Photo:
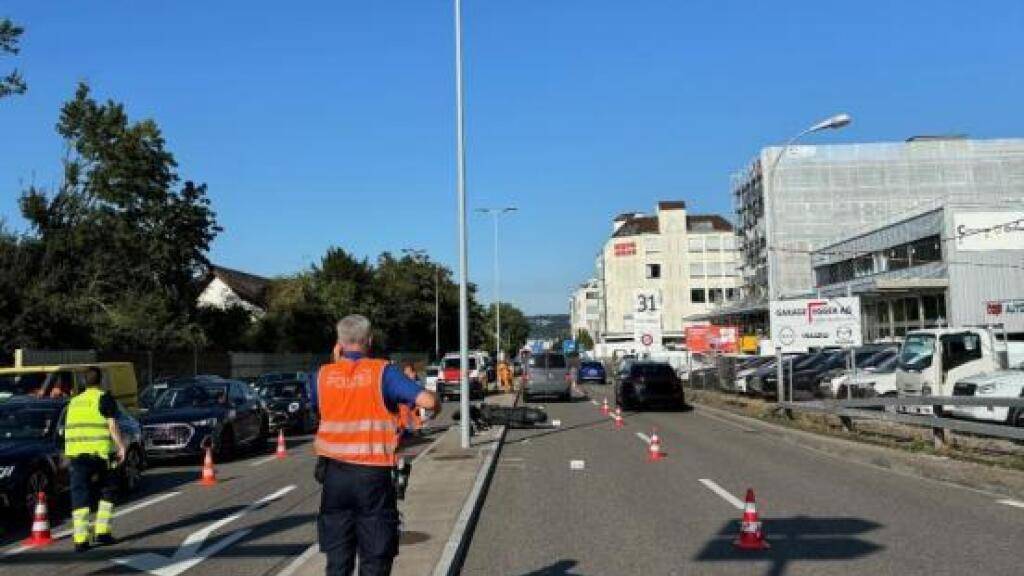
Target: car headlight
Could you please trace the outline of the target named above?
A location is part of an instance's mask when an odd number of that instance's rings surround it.
[[[300,410],[300,405],[298,402],[294,402],[289,404],[287,409],[289,413],[294,413]]]
[[[4,466],[0,467],[0,480],[6,479],[12,477],[15,470],[15,466],[11,465],[12,466]]]
[[[216,417],[209,418],[193,421],[190,424],[197,427],[216,427],[218,421]]]

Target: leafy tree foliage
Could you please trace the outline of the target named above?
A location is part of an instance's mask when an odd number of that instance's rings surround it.
[[[592,350],[594,346],[594,342],[588,330],[582,329],[577,332],[576,340],[578,346],[580,350]]]
[[[18,26],[7,17],[0,21],[0,54],[5,53],[15,55],[19,53],[19,40],[24,31],[22,27]],[[27,90],[27,85],[18,70],[16,68],[5,76],[0,77],[0,98],[17,94],[22,94]]]
[[[526,344],[530,329],[529,323],[524,313],[512,304],[504,302],[501,305],[501,326],[502,350],[507,357],[511,357]],[[482,344],[485,350],[491,351],[495,349],[496,325],[496,306],[492,303],[487,308],[482,320],[483,326],[483,333]]]

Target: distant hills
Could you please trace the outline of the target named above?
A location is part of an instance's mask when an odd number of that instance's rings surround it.
[[[570,318],[568,314],[550,314],[544,315],[527,316],[527,320],[529,324],[529,339],[556,339],[570,336]]]

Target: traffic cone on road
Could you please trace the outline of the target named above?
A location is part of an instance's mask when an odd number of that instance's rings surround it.
[[[601,408],[601,412],[604,416],[609,414],[609,409],[607,397],[605,397],[602,404]]]
[[[623,419],[621,413],[621,408],[617,407],[615,411],[614,416],[615,427],[617,430],[623,428]]]
[[[212,452],[212,448],[207,446],[204,460],[200,482],[201,485],[206,486],[211,486],[217,483]]]
[[[287,451],[285,439],[284,435],[283,430],[279,430],[279,435],[277,441],[276,454],[276,458],[283,459],[287,457]]]
[[[764,550],[770,548],[770,546],[764,537],[763,527],[760,521],[756,507],[755,498],[753,489],[748,489],[746,494],[744,510],[741,520],[740,535],[734,542],[735,547],[745,550]]]
[[[660,438],[658,436],[656,430],[653,430],[650,438],[649,449],[649,461],[660,461],[664,456],[661,450]]]
[[[48,519],[48,512],[45,492],[41,491],[37,493],[37,502],[35,506],[33,521],[30,536],[21,543],[28,547],[40,547],[48,545],[53,542]]]

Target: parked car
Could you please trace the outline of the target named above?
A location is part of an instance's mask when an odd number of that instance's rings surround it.
[[[461,359],[459,353],[449,353],[443,357],[441,375],[438,383],[441,399],[458,399],[460,395],[460,371]],[[470,388],[470,399],[483,399],[485,395],[485,384],[486,376],[485,365],[482,358],[484,355],[477,353],[470,353],[468,359],[468,369],[467,376]]]
[[[685,400],[681,382],[670,364],[661,362],[641,361],[633,361],[629,366],[627,370],[616,383],[615,394],[616,403],[623,408],[631,410],[641,407],[659,405],[669,407],[682,407]]]
[[[606,384],[606,374],[604,366],[601,362],[595,361],[582,361],[577,370],[577,382],[582,383],[588,382],[598,384]]]
[[[269,419],[263,404],[251,389],[242,382],[233,380],[194,380],[175,384],[162,393],[153,406],[141,419],[144,434],[146,454],[150,459],[200,455],[210,445],[221,460],[233,458],[241,447],[264,448],[269,431]]]
[[[839,395],[839,388],[845,384],[856,374],[872,369],[883,363],[896,357],[899,349],[895,347],[882,347],[872,346],[858,349],[856,353],[856,370],[852,370],[847,366],[827,371],[819,377],[819,384],[818,389],[823,397],[844,397]]]
[[[528,401],[535,396],[554,396],[566,400],[571,400],[571,375],[566,357],[563,353],[547,352],[542,352],[529,357],[525,374],[523,378],[523,400]]]
[[[69,492],[68,461],[63,455],[63,427],[68,399],[42,399],[29,396],[14,396],[0,403],[0,507],[27,520],[32,516],[38,492],[45,492],[54,501]],[[123,491],[130,492],[136,490],[141,483],[146,463],[140,424],[123,408],[117,419],[126,447],[126,460],[116,469]]]
[[[287,380],[266,382],[257,388],[257,393],[268,413],[268,431],[275,434],[280,430],[299,433],[312,433],[317,429],[319,417],[317,412],[313,408],[307,389],[305,381]]]
[[[844,370],[849,360],[849,352],[838,350],[824,352],[814,361],[804,363],[800,368],[794,367],[791,375],[787,371],[785,384],[788,390],[792,390],[793,400],[806,400],[821,396],[819,385],[820,381],[825,374],[837,370]]]
[[[76,394],[84,389],[85,371],[91,367],[99,368],[102,374],[104,385],[120,405],[131,411],[138,410],[138,388],[133,364],[126,362],[107,362],[105,363],[49,365],[45,366],[19,366],[0,369],[0,398],[7,396],[28,395],[43,398],[67,398]]]
[[[258,388],[271,382],[282,381],[305,381],[309,378],[305,372],[297,371],[295,372],[270,372],[264,373],[257,377],[252,383],[252,387]]]
[[[993,373],[983,374],[963,378],[954,385],[953,396],[984,398],[1024,398],[1024,370],[1002,370]],[[1017,426],[1024,426],[1024,409],[1018,407],[956,406],[948,407],[947,413],[954,417],[1002,423]]]
[[[848,396],[847,387],[852,388],[852,396],[856,398],[885,397],[897,396],[897,383],[898,355],[894,354],[875,366],[868,367],[858,372],[855,376],[851,375],[846,382],[839,385],[836,390],[836,398],[844,398]]]
[[[425,368],[423,379],[424,388],[433,392],[437,392],[438,388],[438,383],[440,376],[440,367],[436,365],[430,365]]]
[[[148,411],[153,405],[161,394],[171,386],[172,384],[186,382],[193,380],[220,380],[221,377],[214,375],[199,375],[195,376],[166,376],[155,379],[152,384],[143,388],[139,395],[139,407],[142,412]]]
[[[745,360],[735,368],[733,388],[738,393],[744,394],[748,392],[748,384],[749,380],[758,370],[766,365],[774,362],[775,358],[770,356],[756,356]]]

